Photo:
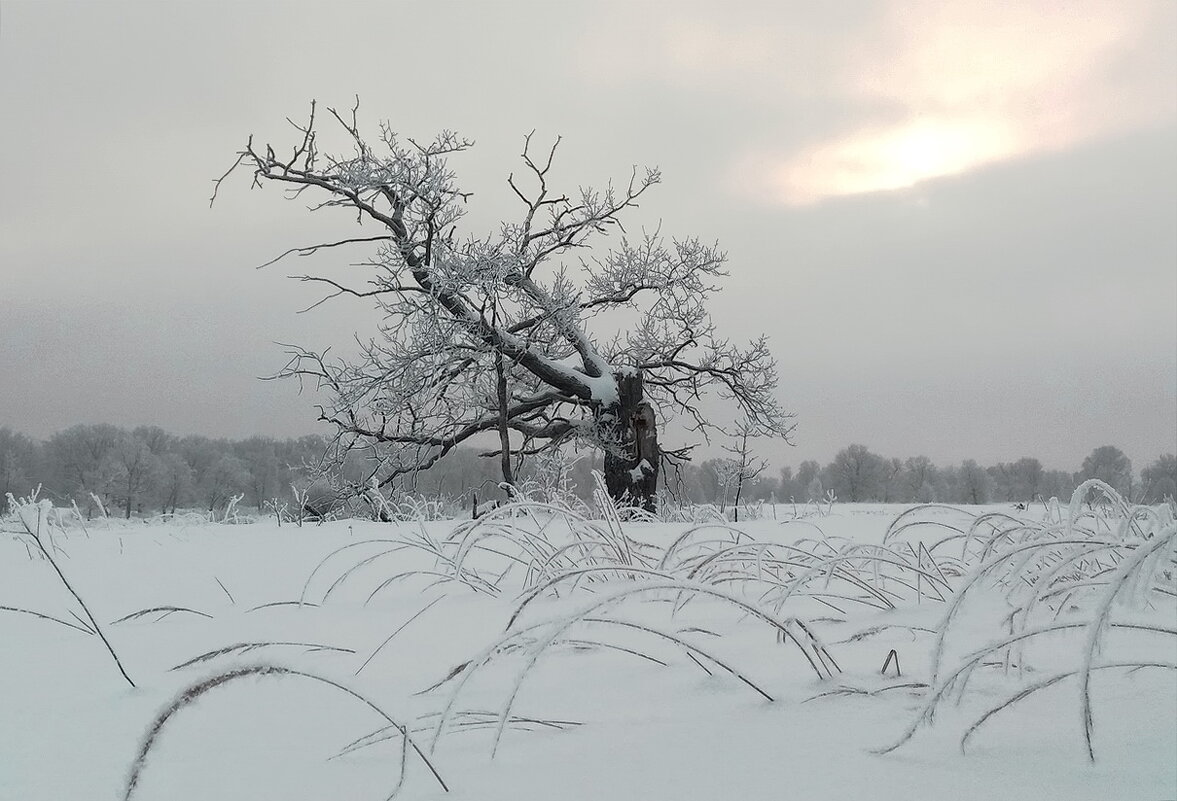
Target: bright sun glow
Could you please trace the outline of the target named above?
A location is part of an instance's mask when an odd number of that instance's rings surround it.
[[[1019,150],[1017,138],[1012,132],[990,121],[919,120],[896,128],[868,131],[819,147],[780,167],[770,179],[770,192],[782,199],[796,203],[811,202],[825,196],[857,194],[906,188],[929,179],[957,174],[1009,156]]]
[[[837,59],[842,69],[828,85],[811,89],[865,104],[874,110],[802,148],[785,143],[778,151],[767,145],[740,154],[730,175],[733,190],[772,204],[802,205],[833,197],[904,189],[932,179],[963,174],[1001,161],[1061,150],[1093,139],[1172,118],[1175,110],[1169,79],[1140,77],[1140,91],[1125,93],[1125,75],[1142,75],[1146,67],[1134,62],[1130,43],[1144,36],[1160,7],[1151,2],[1066,4],[1037,0],[1003,5],[999,14],[984,0],[883,0],[878,22],[849,39]],[[788,85],[784,97],[805,97],[806,86]],[[744,64],[731,59],[719,65],[740,75]]]

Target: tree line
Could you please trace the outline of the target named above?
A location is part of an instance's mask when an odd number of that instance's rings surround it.
[[[223,510],[235,498],[244,506],[261,509],[271,502],[287,503],[293,499],[292,485],[307,484],[326,448],[325,439],[314,434],[290,440],[256,436],[241,440],[216,439],[194,435],[180,437],[150,425],[129,429],[107,424],[81,424],[62,430],[42,442],[0,426],[0,510],[6,510],[8,493],[21,498],[40,486],[40,496],[61,505],[75,504],[88,517],[103,513],[131,518],[132,514],[173,513],[180,509]]]
[[[318,434],[283,440],[260,436],[237,440],[175,435],[153,425],[127,429],[107,424],[84,424],[67,428],[42,441],[0,426],[0,511],[6,510],[8,492],[20,498],[40,486],[41,496],[61,505],[76,503],[83,514],[144,515],[194,509],[216,513],[236,499],[241,508],[257,510],[305,503],[308,489],[316,503],[331,492],[322,476],[323,457],[330,443]],[[1047,469],[1034,457],[982,467],[975,459],[941,467],[925,456],[886,458],[857,443],[842,450],[825,466],[814,460],[773,471],[744,448],[722,457],[676,464],[662,473],[662,490],[681,502],[714,504],[722,508],[749,503],[809,503],[833,498],[843,502],[1021,503],[1053,497],[1067,500],[1080,481],[1097,477],[1133,501],[1153,503],[1177,496],[1177,456],[1168,453],[1135,474],[1130,459],[1115,446],[1096,447],[1074,472]],[[484,501],[502,497],[500,459],[472,448],[458,448],[433,468],[401,481],[398,492],[451,500],[455,507],[465,507],[477,496]],[[521,486],[557,487],[587,500],[595,488],[593,472],[602,470],[602,456],[598,453],[518,460],[514,477]],[[354,483],[364,475],[364,466],[353,459],[343,480]]]
[[[816,461],[805,461],[795,470],[787,466],[774,475],[762,470],[754,476],[736,469],[733,458],[702,462],[693,479],[700,484],[692,488],[692,497],[721,503],[734,500],[741,475],[744,479],[743,497],[751,501],[818,501],[831,496],[843,502],[950,503],[974,504],[1004,502],[1022,503],[1055,497],[1066,501],[1081,482],[1094,477],[1107,483],[1127,499],[1152,504],[1177,497],[1177,455],[1165,454],[1136,474],[1130,460],[1120,449],[1109,445],[1095,448],[1074,472],[1045,468],[1037,458],[1027,457],[984,467],[971,458],[956,465],[938,466],[925,456],[902,458],[882,456],[857,443],[842,450],[824,467]]]

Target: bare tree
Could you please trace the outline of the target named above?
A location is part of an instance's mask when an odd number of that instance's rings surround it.
[[[159,493],[159,501],[162,512],[175,514],[178,506],[182,503],[187,502],[194,489],[193,471],[181,453],[172,451],[165,454],[161,457]]]
[[[819,463],[815,460],[805,460],[800,465],[793,483],[795,491],[791,497],[795,502],[817,501],[821,500],[825,492],[820,476],[822,471]]]
[[[114,468],[112,488],[124,507],[125,518],[129,519],[132,511],[157,481],[162,469],[159,458],[152,451],[146,441],[136,434],[124,434],[111,450]]]
[[[990,502],[990,494],[992,487],[992,480],[987,471],[974,460],[970,459],[961,463],[957,476],[956,501],[969,504],[983,504]]]
[[[888,503],[902,500],[902,491],[899,479],[905,465],[899,458],[883,459],[882,467],[883,501]]]
[[[827,489],[833,489],[838,497],[853,502],[860,502],[882,498],[888,465],[887,461],[861,444],[853,444],[839,452],[826,470],[829,478]]]
[[[939,479],[939,471],[929,458],[925,456],[916,456],[905,459],[903,477],[906,500],[924,503],[934,501],[938,496],[935,486]]]
[[[0,426],[0,514],[8,511],[7,496],[21,497],[29,494],[39,482],[34,478],[41,467],[39,455],[40,447],[34,440],[5,426]]]
[[[1096,447],[1084,460],[1077,479],[1079,481],[1093,478],[1100,479],[1111,486],[1126,498],[1131,496],[1133,481],[1132,465],[1130,459],[1119,449],[1110,445]]]
[[[1031,457],[1025,457],[1011,463],[1000,463],[988,469],[994,481],[994,494],[1008,501],[1029,502],[1040,495],[1045,472],[1039,460]]]
[[[376,223],[377,232],[292,249],[282,255],[307,255],[338,246],[365,244],[377,248],[360,283],[317,274],[297,277],[324,286],[328,297],[347,296],[372,301],[384,318],[376,336],[359,342],[359,356],[348,361],[296,346],[280,376],[309,379],[328,395],[319,417],[336,428],[338,453],[364,448],[377,465],[366,478],[384,486],[436,463],[463,442],[508,424],[514,445],[500,435],[500,448],[535,454],[575,438],[604,448],[606,481],[612,498],[652,509],[662,456],[654,414],[679,417],[695,431],[713,428],[700,401],[711,393],[725,400],[761,434],[788,436],[793,424],[776,402],[776,364],[763,337],[743,347],[717,336],[706,303],[724,272],[725,254],[695,238],[669,241],[656,232],[630,240],[620,223],[660,178],[658,170],[634,171],[622,185],[563,194],[548,184],[559,140],[537,158],[529,135],[523,140],[523,177],[506,179],[520,206],[520,216],[490,235],[459,235],[470,194],[462,190],[448,162],[473,144],[446,130],[427,143],[402,139],[385,123],[373,144],[361,134],[356,116],[330,110],[331,126],[347,140],[345,156],[321,152],[314,103],[290,150],[248,143],[226,176],[240,165],[252,168],[254,187],[273,182],[289,189],[291,197],[315,196],[313,211],[344,209],[359,223]],[[612,233],[622,234],[607,252],[594,251]]]
[[[200,487],[201,501],[207,503],[207,508],[210,513],[225,505],[237,494],[241,494],[241,488],[248,486],[250,479],[248,467],[241,459],[229,452],[218,457],[203,475]]]
[[[82,499],[89,516],[94,513],[94,496],[107,496],[113,486],[115,477],[115,462],[112,455],[117,445],[125,436],[125,431],[108,424],[81,425],[73,426],[52,436],[47,444],[48,455],[54,467],[50,487],[57,494]]]
[[[734,483],[736,489],[733,505],[735,520],[739,521],[739,508],[746,483],[750,483],[766,469],[768,462],[753,455],[749,440],[756,436],[754,428],[745,420],[740,422],[734,435],[734,445],[723,446],[725,450],[733,456],[723,461],[724,469],[721,474],[721,481],[724,487],[723,502],[726,507],[727,488]]]
[[[1145,502],[1154,503],[1170,500],[1177,496],[1177,456],[1171,453],[1161,455],[1156,461],[1141,471],[1142,491]]]

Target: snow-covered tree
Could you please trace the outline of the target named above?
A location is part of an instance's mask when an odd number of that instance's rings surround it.
[[[838,453],[831,464],[826,467],[823,481],[827,489],[832,489],[839,498],[846,501],[857,502],[882,499],[889,465],[884,458],[870,451],[866,446],[859,444],[852,444]]]
[[[0,513],[7,511],[7,496],[10,494],[18,498],[31,492],[37,485],[36,475],[41,467],[38,443],[28,437],[5,426],[0,426]]]
[[[137,508],[159,483],[163,470],[160,457],[153,453],[147,441],[136,434],[128,434],[124,433],[113,447],[111,454],[113,465],[112,481],[110,491],[122,507],[125,517],[129,519],[133,509]]]
[[[735,487],[735,494],[733,504],[735,519],[739,521],[739,506],[743,498],[746,485],[750,484],[767,468],[767,461],[753,456],[750,440],[756,436],[748,421],[740,421],[734,435],[734,444],[723,447],[732,457],[720,461],[722,465],[721,478],[723,489],[723,497],[721,509],[726,509],[727,497],[729,488]]]
[[[935,501],[941,493],[937,492],[937,484],[942,481],[938,469],[929,457],[921,455],[907,458],[904,463],[902,478],[905,500],[923,503]]]
[[[1081,481],[1094,478],[1104,481],[1125,497],[1130,497],[1132,488],[1133,478],[1131,460],[1119,449],[1110,445],[1096,447],[1084,460],[1077,479]]]
[[[160,463],[157,501],[162,512],[174,514],[179,506],[187,505],[192,499],[195,487],[192,468],[178,451],[169,451],[160,458]]]
[[[992,480],[987,471],[974,460],[969,459],[962,462],[956,476],[955,496],[954,500],[959,503],[976,504],[982,504],[990,502],[990,495],[992,488]]]
[[[62,498],[71,497],[85,508],[89,516],[96,512],[95,496],[105,499],[104,503],[112,499],[109,494],[114,487],[116,468],[114,450],[127,433],[110,424],[80,424],[56,433],[49,440],[46,447],[49,465],[46,488]]]
[[[226,453],[213,462],[203,476],[200,486],[200,497],[202,504],[206,505],[208,511],[212,512],[227,505],[232,497],[250,484],[250,474],[247,465],[238,457],[230,453]]]
[[[471,195],[462,189],[449,161],[470,148],[472,143],[448,131],[425,143],[402,139],[385,123],[373,141],[361,134],[355,115],[329,114],[348,144],[340,156],[322,151],[314,104],[291,149],[247,144],[234,166],[252,167],[255,187],[274,182],[301,199],[314,198],[312,210],[343,209],[358,223],[374,223],[377,231],[289,250],[303,255],[346,244],[375,247],[362,280],[352,283],[325,275],[299,276],[324,286],[330,297],[349,296],[375,303],[384,319],[374,337],[360,341],[359,357],[343,360],[298,347],[280,376],[307,378],[327,393],[319,418],[335,426],[340,453],[363,447],[376,459],[371,478],[384,485],[432,465],[473,436],[509,429],[498,445],[522,454],[536,453],[576,438],[604,448],[606,479],[612,498],[652,508],[662,456],[656,430],[674,415],[696,430],[713,427],[701,398],[714,394],[759,434],[787,436],[793,425],[776,401],[777,370],[764,337],[741,346],[717,335],[706,305],[725,272],[725,253],[695,238],[668,240],[658,233],[629,237],[621,221],[660,179],[658,170],[634,171],[621,185],[564,194],[549,184],[557,142],[537,158],[528,135],[522,153],[523,176],[506,179],[519,203],[519,216],[486,236],[459,231]],[[501,364],[506,386],[497,379],[496,363]]]
[[[1171,454],[1163,454],[1156,461],[1141,471],[1141,479],[1143,486],[1143,492],[1146,502],[1154,503],[1177,497],[1177,455]]]

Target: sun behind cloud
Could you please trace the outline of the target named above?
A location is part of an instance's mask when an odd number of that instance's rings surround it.
[[[845,56],[846,73],[829,90],[868,107],[882,108],[887,122],[866,121],[797,149],[758,148],[738,158],[730,180],[732,189],[774,204],[803,205],[834,197],[907,188],[931,179],[964,173],[1006,159],[1063,149],[1103,136],[1173,118],[1173,75],[1139,73],[1132,91],[1126,90],[1122,63],[1146,31],[1158,4],[1146,2],[1064,4],[1039,0],[998,6],[981,2],[911,2],[887,3],[887,13]]]
[[[767,188],[779,199],[795,203],[811,202],[828,197],[908,188],[928,179],[957,174],[1016,154],[1025,149],[1025,142],[1019,138],[1017,131],[999,121],[984,119],[955,119],[950,117],[938,119],[919,118],[909,123],[878,129],[868,129],[820,146],[777,164],[766,174]]]
[[[1170,37],[1177,24],[1176,0],[862,0],[851,15],[816,4],[784,4],[774,0],[753,0],[728,8],[683,0],[670,15],[658,0],[614,0],[609,24],[589,29],[575,58],[585,84],[621,92],[636,85],[653,85],[671,94],[680,105],[709,109],[740,124],[714,125],[713,140],[727,151],[726,191],[767,205],[802,205],[842,196],[905,189],[936,178],[963,174],[1001,161],[1065,150],[1094,140],[1177,121],[1177,56]]]

